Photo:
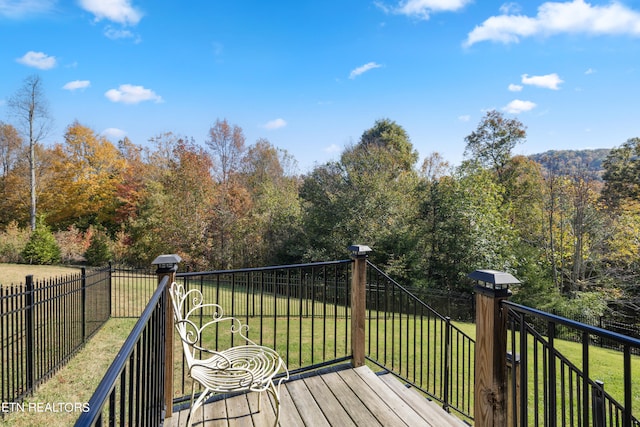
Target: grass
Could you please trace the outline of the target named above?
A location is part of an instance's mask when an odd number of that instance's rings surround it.
[[[620,403],[624,405],[624,387],[623,352],[593,346],[589,346],[589,375],[592,379],[604,381],[604,390]],[[555,346],[560,353],[580,369],[583,370],[582,355],[582,347],[580,343],[556,339]],[[640,375],[640,356],[633,355],[631,359],[632,395],[632,412],[636,418],[640,417],[640,389],[638,379]],[[528,350],[527,354],[529,363],[528,381],[528,391],[532,392],[535,383],[533,369],[534,352],[532,339],[529,335]],[[456,323],[456,326],[470,336],[475,339],[476,333],[475,324]],[[558,385],[562,377],[560,370],[560,365],[558,361],[557,368]],[[538,355],[538,361],[541,370],[542,362],[542,352],[539,348]],[[541,394],[544,383],[543,379],[538,379],[538,386]],[[534,408],[530,398],[529,408],[530,416]],[[563,378],[568,385],[568,378],[566,374]],[[507,345],[507,351],[511,349],[510,341]],[[518,333],[515,339],[519,339]],[[560,399],[557,405],[561,405]],[[560,417],[557,422],[561,422]]]
[[[32,274],[35,280],[49,278],[55,276],[61,276],[80,272],[80,268],[57,266],[18,264],[14,264],[0,263],[0,284],[5,285],[25,283],[25,276]]]
[[[75,410],[70,411],[60,410],[60,404],[79,404],[80,407],[88,402],[121,346],[135,324],[136,319],[111,319],[103,327],[72,359],[65,367],[59,370],[53,378],[41,385],[33,395],[25,399],[25,412],[15,412],[6,416],[0,423],[10,427],[30,427],[34,426],[63,427],[73,425],[80,412]],[[46,410],[46,404],[53,405],[53,410]],[[28,410],[31,403],[33,410]],[[57,407],[57,412],[52,411]]]
[[[285,317],[239,317],[250,325],[250,338],[265,345],[273,347],[285,358],[290,369],[306,366],[350,354],[350,325],[343,307],[336,318],[329,312],[325,328],[321,319],[308,317],[291,318],[288,322]],[[73,360],[53,378],[39,388],[29,402],[86,402],[92,394],[134,323],[137,319],[111,319]],[[411,344],[406,341],[400,347],[400,316],[395,316],[395,342],[388,341],[387,346],[377,350],[376,358],[402,364],[402,374],[410,379],[413,374],[405,370],[422,354],[423,363],[428,357],[429,361],[424,368],[419,368],[417,375],[431,382],[428,386],[437,392],[440,387],[438,359],[441,350],[438,333],[441,329],[425,319],[422,325],[403,318],[404,325],[407,329],[402,332],[404,338],[411,337]],[[605,390],[618,401],[623,402],[622,354],[616,351],[590,347],[590,377],[605,381]],[[29,413],[12,415],[3,420],[8,426],[50,425],[71,425],[78,414]],[[286,313],[288,308],[293,317],[303,305],[297,298],[289,300],[266,294],[260,296],[260,304],[265,307],[278,307],[278,313]],[[141,308],[148,292],[149,281],[141,279],[126,279],[136,288],[133,299],[126,298],[114,301],[114,305],[135,302],[135,306]],[[182,361],[180,344],[176,341],[175,352],[175,398],[190,393],[190,386],[188,380],[182,390]],[[581,368],[582,349],[579,343],[556,340],[556,347],[570,360]],[[634,356],[632,362],[632,377],[634,381],[633,411],[636,416],[640,411],[640,391],[635,384],[640,376],[640,357]],[[375,341],[375,329],[384,330],[384,321],[376,325],[367,323],[367,352],[370,348],[368,342]],[[475,324],[453,322],[455,326],[471,337],[475,337]],[[217,295],[221,304],[227,307],[232,296],[230,290],[221,287]],[[251,301],[250,297],[243,293],[235,296],[234,304],[237,310],[244,310],[243,301]],[[304,305],[306,312],[323,313],[325,306],[320,303]],[[473,353],[466,355],[473,370]],[[220,347],[229,346],[228,341],[219,340]],[[470,383],[465,380],[458,383],[468,389]],[[414,344],[413,331],[420,339]],[[207,295],[206,300],[213,302],[212,295]],[[473,409],[473,392],[469,404]],[[394,366],[396,372],[400,366]]]

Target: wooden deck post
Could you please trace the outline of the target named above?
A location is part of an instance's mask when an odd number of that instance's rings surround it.
[[[168,275],[168,284],[165,293],[166,306],[165,311],[166,315],[165,320],[165,354],[164,379],[165,418],[171,418],[173,411],[173,382],[174,354],[173,350],[174,336],[174,325],[173,308],[169,294],[169,287],[175,280],[178,267],[178,263],[182,260],[181,257],[175,254],[169,255],[159,255],[151,264],[157,266],[156,272],[157,276],[158,284],[160,284],[164,277]]]
[[[477,281],[474,290],[476,294],[476,335],[475,358],[474,413],[474,419],[476,427],[501,427],[507,425],[507,370],[506,357],[507,319],[506,313],[502,312],[500,302],[510,296],[508,285],[520,282],[509,274],[490,270],[476,270],[468,276]]]
[[[371,250],[368,246],[360,245],[353,245],[348,248],[354,261],[352,274],[351,293],[351,336],[352,358],[352,367],[358,367],[363,366],[365,362],[365,341],[366,297],[366,273],[367,255]]]

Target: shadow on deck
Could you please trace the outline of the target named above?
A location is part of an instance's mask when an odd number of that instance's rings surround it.
[[[284,427],[299,426],[334,426],[338,427],[359,426],[369,427],[380,426],[434,426],[468,426],[462,420],[444,411],[441,407],[425,398],[414,389],[408,388],[390,373],[377,374],[365,366],[353,369],[344,365],[336,368],[326,369],[295,377],[281,385],[281,412],[279,425]],[[258,411],[258,393],[244,393],[224,398],[220,396],[204,406],[204,410],[198,410],[194,418],[193,426],[209,427],[256,426],[272,426],[275,418],[274,405],[268,394],[263,393],[262,410]],[[179,427],[185,426],[189,408],[173,413],[170,426]]]

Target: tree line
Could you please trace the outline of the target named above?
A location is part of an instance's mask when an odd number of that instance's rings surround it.
[[[466,275],[478,267],[509,271],[524,283],[515,289],[516,300],[542,309],[561,308],[598,315],[611,311],[625,321],[639,322],[640,293],[637,288],[640,246],[640,138],[631,138],[610,151],[602,165],[604,175],[596,180],[586,167],[545,168],[530,158],[512,155],[513,148],[526,139],[526,127],[519,120],[506,118],[499,111],[489,111],[466,139],[465,161],[453,167],[435,151],[418,164],[419,156],[404,128],[391,119],[379,119],[354,143],[344,149],[339,159],[315,166],[309,173],[298,174],[294,157],[261,138],[249,146],[240,127],[218,118],[202,143],[170,133],[159,134],[140,146],[126,138],[114,144],[78,121],[68,125],[62,141],[47,146],[30,137],[25,122],[0,123],[0,260],[35,262],[33,237],[52,236],[59,250],[45,261],[111,260],[145,266],[160,253],[178,253],[191,270],[222,269],[342,259],[349,244],[362,243],[373,247],[372,261],[406,284],[462,292],[472,292]]]

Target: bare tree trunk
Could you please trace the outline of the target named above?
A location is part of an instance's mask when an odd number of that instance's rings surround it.
[[[36,221],[36,157],[36,145],[45,138],[49,131],[51,119],[49,114],[48,105],[43,93],[41,77],[33,75],[28,77],[24,80],[23,85],[9,100],[7,105],[19,122],[22,131],[28,139],[29,145],[30,190],[31,194],[30,219],[31,229],[35,231]]]

